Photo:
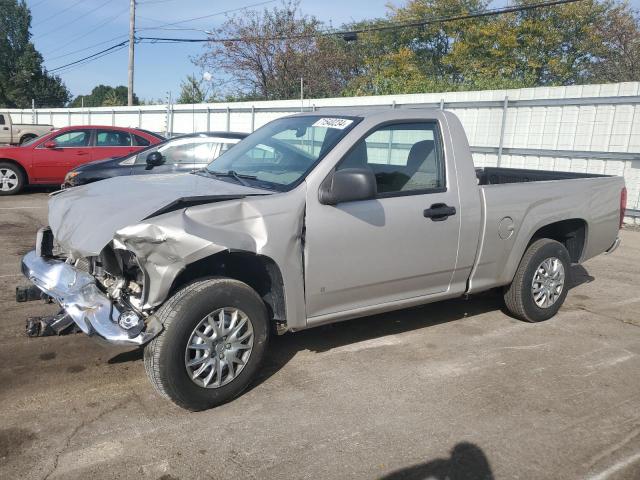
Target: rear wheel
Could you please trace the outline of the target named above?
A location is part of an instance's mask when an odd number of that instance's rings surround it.
[[[20,141],[20,145],[21,145],[37,137],[35,136],[37,135],[30,134],[28,134],[21,137]]]
[[[10,195],[15,194],[21,191],[24,185],[25,181],[24,175],[21,169],[12,163],[6,162],[0,162],[0,195]]]
[[[539,322],[553,317],[561,307],[567,295],[570,279],[570,257],[564,245],[554,240],[548,239],[539,239],[532,243],[525,252],[511,284],[505,289],[504,298],[507,309],[516,317],[531,322]]]
[[[267,346],[269,331],[268,317],[264,303],[257,293],[247,285],[239,281],[225,278],[215,278],[195,282],[181,289],[163,305],[156,314],[164,327],[163,332],[146,346],[144,354],[145,369],[152,383],[158,392],[183,408],[195,411],[214,407],[235,398],[250,384],[262,362]]]

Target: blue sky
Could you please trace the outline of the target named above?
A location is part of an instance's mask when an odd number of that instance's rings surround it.
[[[46,68],[51,69],[67,64],[127,39],[129,19],[129,0],[26,0],[32,11],[32,40],[44,57]],[[167,91],[172,91],[174,96],[178,93],[181,80],[189,73],[200,74],[199,70],[189,59],[204,52],[202,44],[137,44],[136,49],[135,91],[139,97],[148,100],[164,98]],[[262,0],[139,0],[137,10],[137,29],[149,28],[259,3]],[[74,96],[88,93],[96,84],[126,85],[128,53],[126,47],[99,60],[62,71],[60,75]],[[301,7],[304,12],[336,26],[348,21],[385,15],[387,0],[302,0]],[[221,24],[225,18],[223,14],[206,19],[196,20],[164,28],[189,28],[210,30]],[[197,31],[181,30],[140,30],[137,35],[200,38],[206,35]],[[83,51],[77,51],[105,41],[105,43]],[[257,8],[271,7],[278,4],[274,2]]]
[[[47,69],[53,69],[97,52],[127,39],[129,18],[129,0],[26,0],[32,11],[32,34],[35,45],[43,55]],[[209,30],[221,25],[226,15],[210,15],[259,3],[262,0],[138,0],[137,21],[138,35],[201,38],[206,34],[193,30],[159,30],[150,28],[181,22],[164,28],[186,28]],[[148,100],[162,99],[169,90],[176,96],[179,92],[181,80],[191,73],[200,74],[199,69],[189,60],[203,52],[202,44],[137,44],[136,49],[136,68],[135,91],[140,98]],[[96,61],[66,69],[59,73],[74,96],[89,93],[92,88],[100,83],[114,86],[127,84],[127,49],[124,48]],[[387,3],[404,4],[404,0],[301,0],[302,11],[336,27],[348,21],[384,16]],[[212,17],[182,23],[184,20],[204,16]],[[640,0],[630,0],[635,9],[640,7]],[[497,0],[493,3],[498,6],[506,4],[508,0]],[[273,2],[256,8],[272,7],[278,3]]]

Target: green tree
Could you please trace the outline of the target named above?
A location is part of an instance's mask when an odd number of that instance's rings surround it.
[[[300,78],[304,79],[306,96],[311,97],[335,96],[340,94],[353,74],[353,58],[342,40],[321,35],[325,26],[316,18],[301,14],[298,1],[285,1],[281,6],[261,11],[251,11],[228,18],[220,28],[216,29],[207,52],[198,59],[197,63],[206,70],[219,73],[230,81],[226,83],[234,86],[227,93],[238,97],[262,99],[288,99],[300,97]]]
[[[181,84],[181,92],[177,100],[177,103],[182,104],[191,104],[204,103],[213,101],[214,97],[209,92],[210,88],[204,80],[199,80],[193,75],[188,75],[185,80]]]
[[[598,36],[602,39],[601,48],[594,68],[595,82],[617,82],[640,81],[640,15],[638,11],[630,8],[626,2],[612,7],[604,22],[599,23],[595,26]]]
[[[50,74],[44,69],[42,56],[35,48],[30,39],[31,14],[24,0],[2,0],[0,12],[0,107],[8,108],[27,108],[31,106],[31,99],[35,100],[37,106],[48,106],[53,107],[66,105],[71,95],[59,77]]]
[[[128,91],[126,86],[121,86],[113,87],[100,84],[92,89],[91,93],[88,95],[81,95],[75,98],[71,104],[72,107],[79,107],[83,106],[88,107],[113,106],[122,106],[127,105],[128,101],[127,96]],[[139,98],[134,94],[134,105],[139,105]]]
[[[640,79],[640,35],[638,14],[625,3],[616,4],[609,0],[584,0],[576,3],[522,11],[501,15],[435,23],[419,27],[392,29],[360,35],[361,73],[349,83],[345,93],[354,94],[410,93],[439,91],[528,87],[546,85],[565,85],[605,81],[614,82]],[[412,22],[486,10],[487,4],[481,0],[411,0],[401,7],[390,7],[388,18],[365,24],[375,26]],[[523,5],[535,0],[516,0],[514,5]]]

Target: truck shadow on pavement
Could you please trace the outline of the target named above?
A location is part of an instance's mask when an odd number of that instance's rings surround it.
[[[294,357],[297,352],[306,350],[319,353],[360,342],[425,328],[474,316],[493,311],[501,310],[514,322],[521,322],[510,317],[504,306],[501,290],[497,289],[472,296],[467,299],[460,298],[433,303],[421,306],[332,324],[281,336],[273,336],[265,363],[249,390],[259,385],[282,368]],[[570,290],[594,280],[582,265],[572,265]],[[480,334],[483,332],[470,324],[459,328],[467,334]]]
[[[449,458],[439,458],[423,463],[400,469],[383,476],[379,480],[493,480],[494,477],[488,460],[482,449],[473,443],[461,442],[454,446]]]

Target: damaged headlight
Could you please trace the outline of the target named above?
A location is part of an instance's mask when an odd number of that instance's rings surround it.
[[[105,247],[99,256],[91,258],[91,272],[107,295],[113,300],[123,306],[125,310],[131,310],[137,314],[141,313],[143,302],[144,274],[132,252],[113,248],[109,245]]]
[[[69,171],[65,176],[63,183],[63,185],[70,186],[75,186],[76,184],[76,178],[79,174],[79,172],[75,171]]]

